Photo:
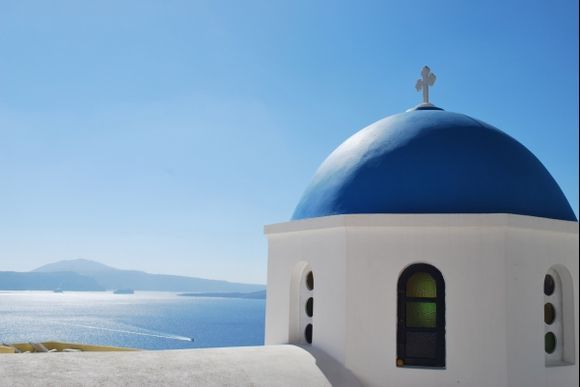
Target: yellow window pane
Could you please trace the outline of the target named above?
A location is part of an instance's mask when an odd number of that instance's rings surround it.
[[[430,274],[423,272],[419,272],[412,274],[407,281],[406,288],[406,297],[428,297],[435,298],[437,295],[436,283],[434,279]]]

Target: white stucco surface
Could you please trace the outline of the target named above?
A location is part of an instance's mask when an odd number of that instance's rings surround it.
[[[0,386],[6,386],[140,386],[271,386],[322,387],[331,385],[315,364],[315,359],[307,352],[297,346],[265,346],[209,349],[121,352],[45,353],[17,354],[0,354]]]
[[[452,385],[502,387],[578,386],[578,223],[507,214],[449,214],[403,215],[374,214],[370,215],[340,215],[265,226],[269,246],[266,344],[292,343],[295,336],[291,322],[296,314],[302,313],[302,306],[294,307],[291,274],[296,265],[310,264],[315,277],[313,327],[313,347],[329,355],[348,370],[365,386],[448,386]],[[446,366],[442,369],[396,367],[397,283],[400,274],[408,265],[426,263],[434,266],[442,273],[446,288]],[[573,298],[566,339],[573,349],[572,362],[556,367],[546,366],[544,349],[543,278],[553,265],[565,266],[572,276]]]

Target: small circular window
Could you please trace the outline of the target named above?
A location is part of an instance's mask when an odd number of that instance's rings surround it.
[[[549,325],[553,323],[556,317],[556,311],[553,304],[551,303],[546,303],[544,306],[544,319],[545,323]]]
[[[313,328],[312,324],[308,324],[305,329],[304,336],[305,334],[305,339],[308,344],[312,344],[312,340]]]
[[[553,294],[555,289],[555,281],[553,277],[549,274],[548,273],[545,277],[544,282],[544,291],[545,295],[549,296]]]
[[[314,279],[312,271],[311,271],[307,274],[306,279],[306,286],[308,290],[312,291],[314,288]]]
[[[306,313],[308,317],[312,317],[313,315],[313,299],[311,296],[307,301],[305,307]]]
[[[556,337],[553,332],[549,332],[545,334],[545,351],[546,353],[551,354],[555,351],[557,343],[556,338]]]

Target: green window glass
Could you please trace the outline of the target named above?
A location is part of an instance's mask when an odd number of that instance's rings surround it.
[[[551,354],[555,351],[557,342],[556,336],[551,332],[549,332],[545,334],[545,352],[549,354]]]
[[[421,327],[436,328],[436,303],[432,302],[406,302],[406,327]]]

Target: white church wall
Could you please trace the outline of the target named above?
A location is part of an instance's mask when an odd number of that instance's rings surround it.
[[[268,265],[267,269],[268,280],[266,304],[265,335],[265,344],[273,344],[290,343],[290,302],[291,298],[290,293],[292,274],[296,269],[296,265],[300,260],[294,261],[294,252],[300,249],[295,246],[297,242],[282,235],[269,237],[268,244]]]
[[[395,385],[400,386],[447,386],[451,385],[496,386],[505,385],[506,377],[505,321],[496,312],[506,310],[505,291],[503,248],[503,233],[501,229],[464,228],[410,227],[399,227],[349,228],[348,233],[348,329],[347,358],[346,365],[367,386]],[[446,369],[406,367],[396,367],[397,295],[397,282],[400,274],[408,266],[415,263],[428,263],[440,270],[444,278],[446,287]],[[426,217],[421,217],[425,221],[431,221]]]
[[[552,221],[545,219],[540,220],[529,218],[525,221],[548,224],[552,223],[556,230],[522,227],[509,229],[506,247],[506,253],[508,260],[508,302],[510,307],[508,317],[508,375],[509,385],[518,386],[578,386],[578,269],[578,225],[571,222]],[[556,366],[546,365],[544,346],[545,325],[544,320],[544,298],[543,285],[545,276],[553,266],[565,267],[570,281],[562,281],[574,287],[564,294],[573,294],[573,299],[563,299],[563,309],[569,309],[563,320],[565,344],[563,348],[563,361]],[[562,308],[556,312],[562,313]]]
[[[326,230],[313,230],[306,232],[294,232],[269,236],[268,284],[266,330],[266,344],[294,343],[304,346],[303,332],[296,330],[297,325],[294,316],[303,312],[304,305],[297,305],[291,300],[299,294],[292,285],[292,274],[301,264],[308,264],[314,275],[314,288],[312,293],[314,298],[314,312],[312,317],[313,331],[313,346],[319,347],[336,359],[342,361],[344,353],[346,285],[345,244],[344,230],[335,228]]]
[[[543,277],[552,265],[564,265],[569,268],[574,286],[574,322],[571,328],[574,336],[574,358],[578,359],[578,223],[502,214],[486,215],[357,215],[335,216],[281,224],[266,227],[269,243],[268,293],[266,329],[266,344],[291,343],[291,272],[300,262],[310,264],[315,276],[314,339],[313,346],[326,352],[349,369],[366,386],[446,386],[459,384],[469,386],[526,386],[577,385],[578,366],[546,367],[544,362],[543,323]],[[397,282],[402,270],[414,263],[429,263],[442,272],[446,288],[446,367],[442,369],[396,367]]]

